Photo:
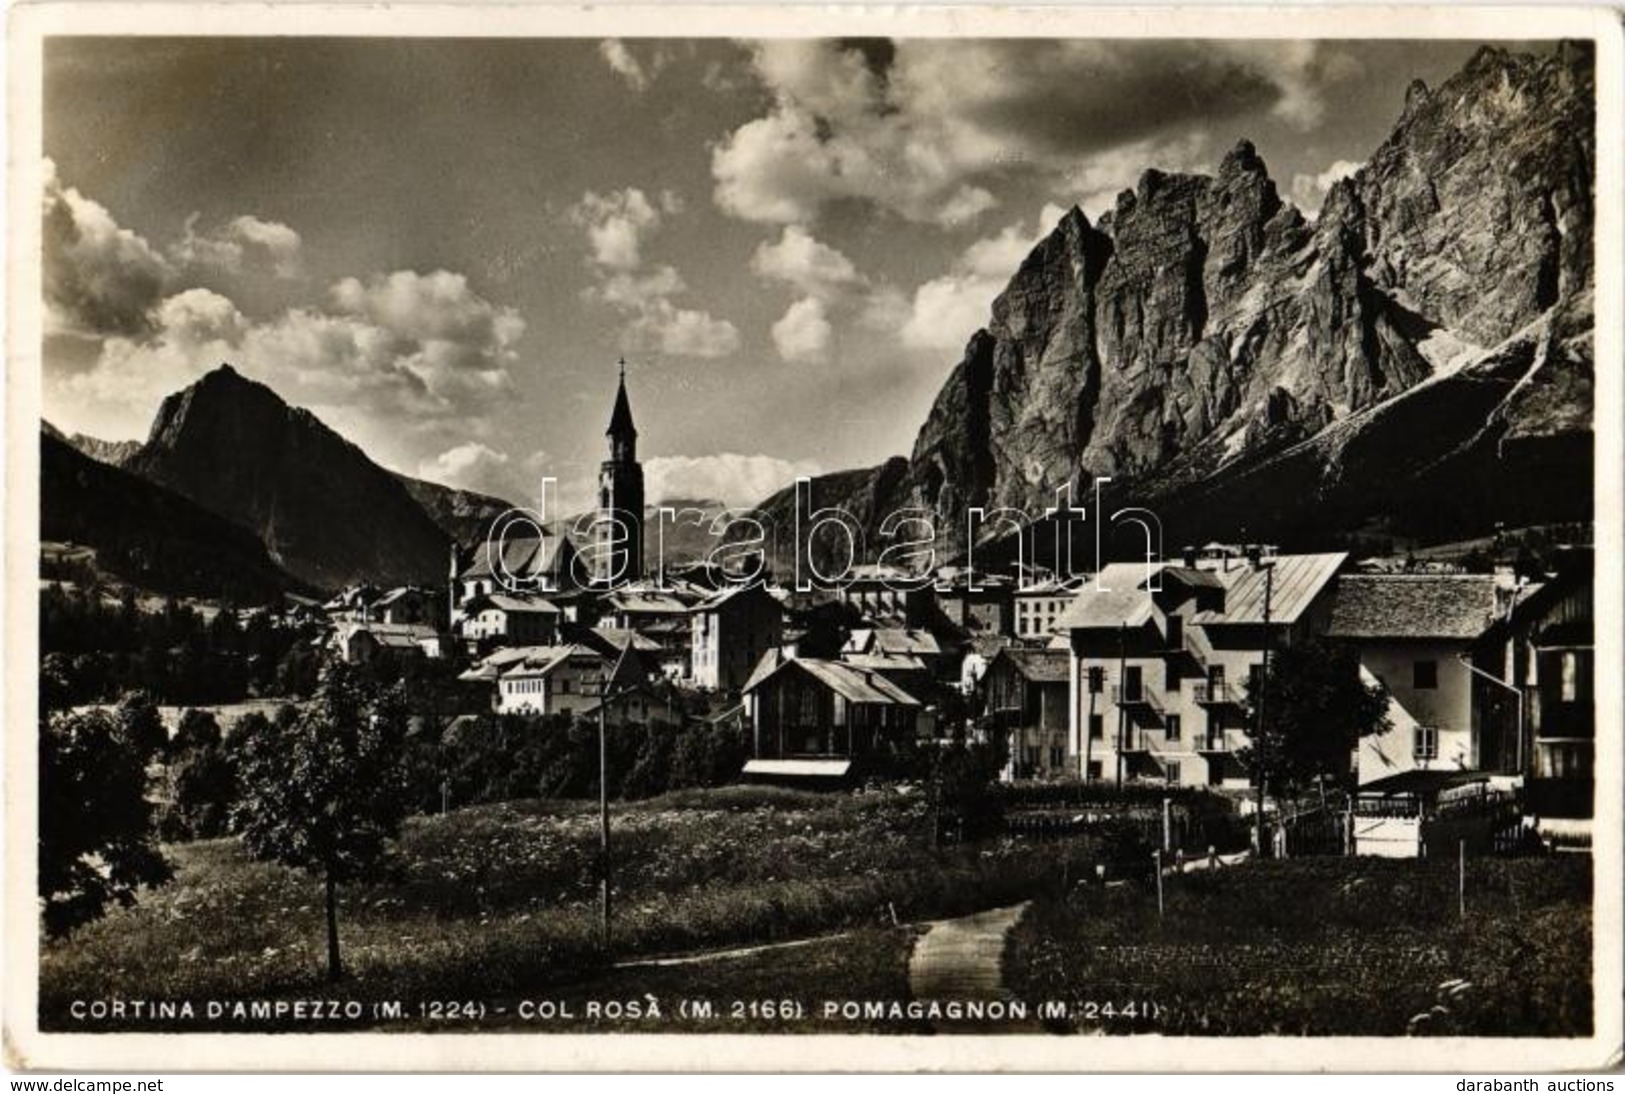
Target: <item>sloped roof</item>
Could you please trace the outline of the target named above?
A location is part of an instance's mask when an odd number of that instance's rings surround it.
[[[688,603],[671,593],[649,590],[620,589],[610,594],[604,601],[610,610],[637,613],[659,614],[666,613],[686,613],[689,609]]]
[[[750,675],[742,688],[742,692],[748,692],[752,690],[780,667],[787,659],[781,649],[776,648],[765,651],[752,670]]]
[[[602,626],[592,628],[592,633],[615,650],[620,651],[629,647],[642,652],[660,652],[663,648],[659,642],[631,629]]]
[[[551,647],[530,647],[531,655],[524,658],[512,667],[500,673],[503,678],[534,678],[547,676],[572,658],[582,657],[601,662],[605,660],[600,653],[586,646],[572,643],[567,645]]]
[[[843,653],[839,659],[842,663],[861,670],[883,672],[922,672],[926,670],[926,664],[919,657],[908,654],[897,654]]]
[[[416,646],[425,641],[436,639],[440,635],[434,626],[425,624],[405,624],[366,623],[353,625],[347,633],[347,637],[352,637],[359,632],[367,632],[381,646],[388,648],[408,648]]]
[[[999,652],[994,661],[1004,660],[1009,662],[1022,677],[1033,683],[1070,683],[1070,655],[1066,649],[1008,647]]]
[[[1165,581],[1169,579],[1175,580],[1192,588],[1224,588],[1225,584],[1216,572],[1183,566],[1165,565],[1161,571]]]
[[[850,652],[867,654],[935,656],[941,653],[941,648],[935,636],[929,631],[917,628],[899,627],[856,628],[849,637],[846,648]]]
[[[491,681],[496,679],[504,669],[532,657],[544,656],[545,652],[557,648],[550,646],[517,646],[501,648],[493,651],[473,666],[458,676],[461,681]]]
[[[773,661],[771,653],[762,658],[743,691],[752,691],[779,673],[793,668],[804,672],[848,701],[861,704],[919,706],[919,701],[879,673],[856,668],[840,662],[806,658],[795,658]]]
[[[1336,576],[1347,560],[1346,552],[1274,556],[1269,566],[1254,567],[1244,562],[1212,572],[1225,584],[1224,610],[1197,612],[1192,621],[1199,625],[1262,624],[1266,590],[1268,586],[1271,622],[1286,624],[1295,622]]]
[[[491,606],[509,612],[559,615],[559,609],[549,601],[541,598],[531,598],[500,594],[493,594],[483,599]]]
[[[747,594],[760,593],[773,599],[764,587],[759,584],[729,587],[707,595],[689,609],[694,612],[704,612],[718,609],[734,600]]]
[[[1477,639],[1494,620],[1497,599],[1494,576],[1469,574],[1385,575],[1352,574],[1339,577],[1333,596],[1328,635],[1337,638],[1408,638]]]
[[[426,590],[412,586],[404,586],[394,588],[385,593],[374,602],[374,607],[384,607],[411,596],[424,597],[429,595]]]
[[[565,537],[550,529],[544,536],[512,534],[504,537],[501,544],[500,563],[489,539],[480,543],[475,549],[472,560],[459,573],[459,578],[465,580],[512,575],[516,577],[531,577],[552,572],[558,564],[559,553],[567,541]]]
[[[1148,579],[1146,563],[1110,563],[1079,589],[1056,623],[1057,630],[1117,628],[1126,625],[1132,628],[1142,626],[1152,618],[1153,608],[1151,597],[1143,586]],[[1152,570],[1160,569],[1162,564],[1152,564]]]
[[[347,641],[359,634],[365,632],[381,645],[394,648],[403,648],[415,645],[420,642],[437,638],[440,634],[434,626],[426,624],[396,624],[377,622],[347,624],[339,629],[341,640]]]

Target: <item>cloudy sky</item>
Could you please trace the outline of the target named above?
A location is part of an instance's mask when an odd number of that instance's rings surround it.
[[[748,504],[802,473],[864,465],[907,450],[933,396],[1022,255],[1074,203],[1093,219],[1147,167],[1209,171],[1240,137],[1253,139],[1284,194],[1312,215],[1331,180],[1355,168],[1394,124],[1411,78],[1437,84],[1462,64],[1477,43],[954,40],[903,41],[154,39],[51,39],[45,53],[45,415],[61,428],[107,438],[143,437],[160,398],[225,360],[317,414],[391,468],[528,502],[546,473],[577,501],[601,457],[619,355],[624,353],[651,498],[708,496]]]

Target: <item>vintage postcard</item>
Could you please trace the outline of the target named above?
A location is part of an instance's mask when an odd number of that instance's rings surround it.
[[[1621,1043],[1621,32],[1610,10],[544,7],[41,3],[11,10],[6,723],[7,1057],[17,1068],[651,1070],[1555,1070],[1617,1066]]]

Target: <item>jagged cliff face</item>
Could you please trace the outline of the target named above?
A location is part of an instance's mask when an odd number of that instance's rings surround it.
[[[1284,521],[1294,505],[1340,506],[1339,490],[1375,495],[1382,484],[1360,481],[1364,448],[1406,448],[1384,472],[1414,477],[1443,460],[1515,438],[1546,438],[1590,430],[1593,95],[1590,51],[1566,45],[1540,59],[1487,48],[1437,91],[1414,84],[1395,130],[1356,175],[1335,185],[1313,223],[1280,197],[1254,147],[1244,141],[1225,157],[1215,177],[1148,172],[1094,226],[1075,208],[1019,269],[943,387],[888,503],[935,508],[948,552],[962,548],[966,507],[1012,506],[1035,513],[1070,481],[1084,498],[1095,477],[1111,477],[1113,493],[1142,503],[1216,497],[1241,478]],[[1394,410],[1409,397],[1457,391],[1472,411],[1434,429]],[[1351,521],[1382,515],[1352,507],[1338,514]],[[1266,469],[1283,460],[1279,498]]]

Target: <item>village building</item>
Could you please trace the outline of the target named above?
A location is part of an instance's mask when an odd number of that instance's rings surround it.
[[[673,591],[663,591],[650,584],[641,583],[607,592],[600,600],[600,627],[634,632],[659,644],[660,652],[654,659],[661,674],[671,679],[681,679],[688,675],[690,667],[690,611],[692,600]]]
[[[837,661],[787,657],[776,650],[765,655],[742,690],[752,731],[753,758],[743,768],[746,778],[844,780],[860,772],[878,770],[917,734],[921,702],[879,673],[864,671]]]
[[[370,607],[380,594],[378,588],[365,582],[347,587],[322,604],[322,610],[329,622],[335,624],[369,622],[370,618]]]
[[[549,601],[541,598],[497,593],[479,596],[461,606],[460,617],[455,625],[455,635],[469,652],[474,653],[501,646],[551,645],[557,640],[561,612]]]
[[[597,716],[606,680],[613,696],[605,709],[606,721],[616,724],[647,721],[659,702],[647,686],[646,676],[634,653],[612,658],[588,646],[572,643],[561,646],[527,647],[520,656],[497,656],[463,677],[467,679],[493,679],[496,685],[493,710],[499,714]]]
[[[1070,650],[1069,753],[1086,779],[1150,780],[1176,786],[1247,786],[1248,774],[1235,756],[1246,740],[1247,684],[1262,668],[1266,638],[1277,649],[1323,632],[1329,610],[1329,589],[1348,557],[1343,553],[1233,557],[1227,553],[1203,560],[1192,550],[1178,563],[1113,563],[1081,587],[1062,617],[1056,645]]]
[[[1595,741],[1594,580],[1591,550],[1575,549],[1563,552],[1549,580],[1516,588],[1501,618],[1487,631],[1474,654],[1478,731],[1485,767],[1524,775],[1525,812],[1540,818],[1543,828],[1589,833],[1595,805]]]
[[[368,613],[370,620],[390,624],[436,624],[436,597],[432,591],[416,586],[403,586],[391,589],[378,597],[371,605]]]
[[[934,593],[929,583],[919,576],[896,567],[877,564],[860,564],[850,568],[836,588],[838,599],[853,608],[864,618],[878,625],[902,626],[917,623],[934,608]]]
[[[472,606],[484,604],[492,595],[553,598],[575,591],[575,548],[561,526],[538,527],[533,522],[516,519],[492,530],[492,536],[465,552],[452,545],[449,583],[450,625],[454,632]]]
[[[1077,591],[1077,586],[1050,577],[1041,579],[1017,588],[1013,595],[1014,618],[1013,632],[1017,638],[1034,642],[1046,642],[1057,634],[1060,621]]]
[[[425,624],[402,624],[355,622],[343,622],[335,628],[331,641],[342,660],[349,664],[368,664],[384,659],[400,660],[419,657],[438,658],[445,655],[442,636],[435,627]]]
[[[938,571],[933,591],[937,610],[948,623],[968,636],[986,634],[1009,636],[1016,633],[1017,601],[1016,583],[1009,577],[998,574],[972,574],[966,569],[946,567]]]
[[[720,591],[694,605],[689,611],[690,633],[690,683],[697,688],[734,692],[742,688],[756,665],[767,652],[780,646],[783,630],[783,610],[779,601],[759,584]]]
[[[1469,661],[1475,645],[1495,619],[1499,597],[1496,578],[1487,574],[1346,574],[1338,579],[1325,636],[1352,645],[1358,652],[1362,678],[1367,684],[1380,683],[1389,695],[1389,730],[1360,739],[1356,772],[1361,785],[1412,770],[1455,771],[1480,769],[1481,763],[1473,716],[1474,683]]]
[[[1007,737],[1011,759],[1005,775],[1011,779],[1056,778],[1078,774],[1068,747],[1069,731],[1070,659],[1066,649],[1007,647],[994,654],[982,678],[988,716]]]

